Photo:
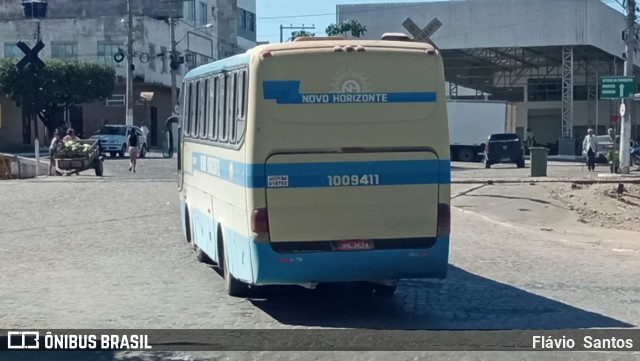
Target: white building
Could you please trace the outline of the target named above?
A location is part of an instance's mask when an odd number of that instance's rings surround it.
[[[178,43],[177,50],[184,62],[177,72],[178,85],[183,75],[191,68],[241,52],[255,45],[256,35],[255,0],[131,0],[134,17],[133,35],[134,61],[134,98],[139,99],[134,106],[134,124],[147,126],[151,131],[150,141],[153,146],[161,145],[160,137],[165,121],[171,114],[170,86],[171,82],[170,55],[170,34],[169,17],[175,18],[175,39]],[[117,63],[113,56],[120,51],[126,51],[127,29],[126,0],[59,0],[49,2],[47,16],[43,19],[25,19],[19,1],[0,3],[0,32],[4,43],[0,48],[0,57],[22,57],[23,53],[16,46],[17,41],[23,41],[32,47],[38,34],[46,47],[40,52],[41,58],[68,58],[114,65],[118,78],[113,97],[103,104],[92,104],[80,106],[70,112],[70,121],[76,131],[87,136],[94,133],[107,119],[111,123],[124,123],[125,113],[126,61]],[[11,148],[18,144],[30,142],[35,138],[35,125],[26,130],[16,119],[21,119],[20,110],[4,96],[1,101],[0,148]],[[139,97],[142,92],[153,93],[153,99],[147,101]],[[38,124],[39,137],[43,138],[42,126]]]
[[[444,24],[431,38],[443,53],[446,80],[451,83],[450,96],[455,99],[458,94],[455,84],[490,94],[489,99],[517,102],[517,131],[522,135],[530,127],[539,143],[554,143],[559,140],[561,151],[572,153],[575,136],[585,136],[588,127],[597,128],[598,134],[605,134],[608,127],[618,127],[617,117],[619,100],[598,100],[598,85],[600,76],[623,75],[623,60],[624,44],[620,33],[625,27],[624,15],[598,0],[460,0],[416,3],[337,5],[337,20],[357,20],[368,28],[365,38],[378,38],[385,32],[407,32],[402,24],[409,17],[422,28],[436,17]],[[632,137],[639,137],[637,110],[632,119]],[[636,56],[636,74],[639,62]]]

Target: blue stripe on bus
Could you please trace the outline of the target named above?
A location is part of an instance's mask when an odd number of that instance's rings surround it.
[[[430,249],[398,249],[386,250],[315,252],[287,253],[276,253],[269,243],[252,242],[253,280],[256,284],[295,284],[313,282],[331,282],[396,279],[407,278],[445,278],[447,272],[450,237],[438,237],[436,243]]]
[[[272,80],[270,81],[263,81],[263,91],[265,100],[275,100],[277,104],[342,104],[365,103],[400,103],[423,102],[437,102],[437,92],[377,92],[355,93],[306,93],[304,94],[300,92],[300,81],[278,80]]]
[[[360,178],[365,177],[365,183],[358,182],[357,186],[369,186],[375,179],[378,186],[399,185],[442,184],[451,184],[451,168],[449,160],[401,160],[325,162],[249,164],[199,153],[193,153],[193,172],[204,173],[234,184],[249,188],[265,188],[267,184],[267,176],[286,178],[287,188],[302,188],[325,187],[330,186],[329,177],[336,178],[357,176]]]

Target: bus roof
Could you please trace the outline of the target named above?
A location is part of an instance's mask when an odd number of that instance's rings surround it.
[[[298,41],[282,43],[265,44],[257,46],[247,51],[247,54],[257,55],[265,51],[288,51],[327,48],[333,49],[336,45],[341,47],[350,45],[355,47],[357,46],[381,48],[398,49],[428,50],[434,48],[429,44],[421,42],[407,41],[373,40],[354,39],[340,40],[321,38],[317,40],[313,40],[313,38],[306,38],[305,41]]]
[[[246,51],[246,53],[236,55],[201,66],[191,70],[185,75],[185,79],[197,78],[206,74],[223,70],[238,67],[249,64],[251,57],[258,56],[265,51],[277,52],[282,51],[311,50],[332,50],[337,46],[341,47],[348,46],[369,48],[424,51],[435,49],[431,45],[423,42],[405,41],[375,40],[365,40],[359,39],[339,40],[323,38],[316,40],[309,38],[304,41],[300,41],[281,43],[265,44],[257,46]]]

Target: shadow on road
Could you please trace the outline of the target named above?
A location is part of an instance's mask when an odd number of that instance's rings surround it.
[[[540,296],[515,287],[476,275],[450,265],[447,280],[417,280],[401,282],[395,297],[375,296],[338,286],[330,286],[323,289],[308,290],[297,287],[263,287],[251,302],[282,324],[304,326],[385,329],[556,329],[633,327],[633,325],[599,314],[591,312]]]

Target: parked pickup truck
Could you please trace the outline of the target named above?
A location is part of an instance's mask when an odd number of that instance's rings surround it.
[[[525,162],[524,158],[525,152],[523,143],[517,134],[513,133],[499,133],[490,135],[485,145],[484,158],[485,168],[490,168],[491,164],[502,163],[516,163],[518,168],[522,168],[525,166]]]

